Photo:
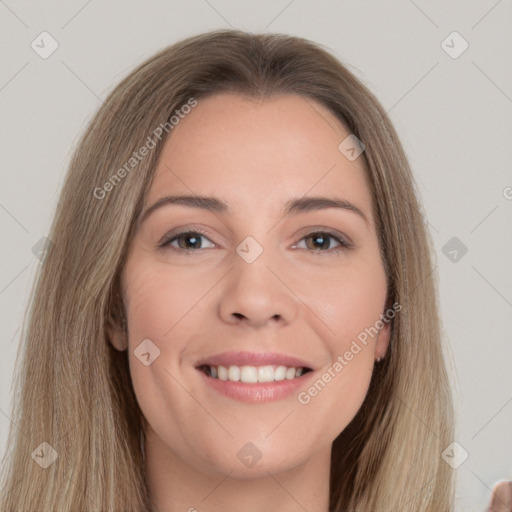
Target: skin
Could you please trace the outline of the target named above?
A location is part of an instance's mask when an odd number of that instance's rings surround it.
[[[327,108],[316,102],[293,94],[260,101],[233,94],[219,94],[198,101],[198,105],[175,127],[164,146],[146,203],[146,208],[168,194],[217,196],[229,205],[230,213],[219,213],[171,203],[156,209],[143,221],[134,237],[122,275],[122,287],[127,316],[127,338],[115,326],[109,326],[110,340],[119,351],[129,349],[130,370],[137,399],[150,426],[147,432],[146,459],[149,488],[159,511],[279,511],[328,510],[330,457],[331,444],[355,416],[367,393],[375,358],[384,357],[389,341],[389,323],[385,323],[377,336],[369,337],[358,353],[306,406],[298,402],[296,393],[274,402],[245,404],[220,394],[206,384],[195,366],[197,359],[232,350],[285,353],[306,360],[317,370],[315,379],[308,379],[306,389],[341,357],[364,329],[373,326],[384,312],[387,287],[372,211],[372,199],[361,157],[350,162],[337,148],[349,133]],[[342,197],[360,208],[368,222],[350,210],[333,208],[282,216],[285,201],[306,196]],[[264,251],[253,263],[247,263],[235,250],[247,236],[253,237]],[[181,227],[200,228],[208,233],[197,241],[191,235],[175,239],[170,247],[157,247],[164,236]],[[144,339],[149,339],[160,349],[160,355],[147,367],[133,353]],[[262,456],[255,466],[245,467],[236,453],[250,441]],[[335,229],[351,241],[353,248],[342,248],[335,237],[323,243],[310,233]]]
[[[493,490],[492,498],[488,508],[489,512],[512,512],[512,481],[504,481],[497,484]]]

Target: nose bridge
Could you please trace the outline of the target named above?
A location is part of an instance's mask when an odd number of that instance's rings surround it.
[[[224,320],[230,322],[243,319],[248,323],[262,325],[272,318],[288,324],[295,318],[297,305],[295,297],[288,287],[283,284],[286,280],[284,276],[279,276],[280,270],[275,270],[281,267],[270,254],[274,254],[270,247],[264,247],[253,236],[248,236],[237,246],[234,260],[234,264],[221,299],[220,312]]]
[[[236,256],[234,259],[234,267],[233,271],[236,276],[235,280],[242,288],[247,287],[253,290],[253,295],[259,294],[261,289],[267,294],[274,295],[279,283],[269,269],[272,265],[269,248],[264,248],[252,237],[248,237],[236,247]],[[276,265],[275,257],[274,259],[274,265]]]

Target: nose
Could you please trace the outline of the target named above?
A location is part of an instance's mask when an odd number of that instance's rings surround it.
[[[249,263],[237,256],[234,262],[234,266],[224,281],[225,285],[221,293],[219,313],[224,322],[232,324],[243,324],[255,327],[261,327],[267,324],[280,324],[284,326],[293,322],[297,315],[300,300],[286,281],[290,281],[284,273],[276,269],[276,265],[268,266],[262,254],[256,261]]]

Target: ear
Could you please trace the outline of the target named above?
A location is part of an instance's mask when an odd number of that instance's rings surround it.
[[[128,345],[127,340],[127,335],[125,330],[120,326],[118,322],[114,322],[112,319],[108,319],[106,326],[107,337],[110,342],[118,351],[122,351],[126,350]]]
[[[105,332],[107,340],[111,343],[113,347],[119,351],[123,351],[127,349],[128,345],[128,337],[125,316],[126,315],[124,306],[125,302],[122,296],[120,280],[116,282],[109,298],[109,312],[107,315],[105,322]]]
[[[385,357],[388,347],[390,339],[391,329],[391,322],[383,322],[384,326],[380,330],[378,334],[375,350],[375,359],[379,360]]]

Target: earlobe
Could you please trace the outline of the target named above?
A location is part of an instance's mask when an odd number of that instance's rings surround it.
[[[389,345],[391,330],[391,322],[384,322],[384,326],[380,330],[378,334],[375,350],[375,358],[379,361],[386,356],[387,350]]]
[[[105,334],[108,342],[110,342],[113,347],[119,351],[125,351],[128,347],[128,338],[126,322],[126,314],[124,308],[124,301],[119,287],[121,283],[118,283],[113,294],[110,299],[110,305],[109,312],[106,317],[105,324]]]
[[[119,351],[123,351],[127,349],[127,343],[126,334],[124,330],[118,325],[113,323],[112,320],[107,321],[106,330],[107,338],[115,349]]]

